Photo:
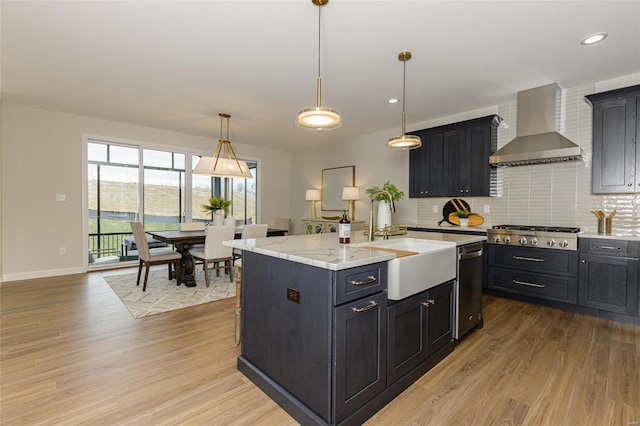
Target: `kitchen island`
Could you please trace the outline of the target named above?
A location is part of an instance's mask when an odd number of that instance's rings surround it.
[[[443,283],[406,299],[415,299],[417,309],[408,309],[403,302],[387,304],[387,263],[397,256],[394,252],[357,247],[366,242],[363,235],[352,235],[352,244],[339,244],[336,235],[321,234],[232,241],[227,244],[243,250],[242,350],[238,360],[238,369],[302,424],[360,424],[384,406],[446,356],[453,351],[453,280]],[[418,232],[416,236],[444,241],[453,246],[479,240],[479,236],[439,235]]]

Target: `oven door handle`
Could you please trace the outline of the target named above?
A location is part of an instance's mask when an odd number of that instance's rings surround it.
[[[516,260],[530,261],[535,262],[544,262],[545,260],[546,259],[535,258],[519,256],[511,256]]]

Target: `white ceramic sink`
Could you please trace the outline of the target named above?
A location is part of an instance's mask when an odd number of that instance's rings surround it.
[[[388,299],[400,300],[455,278],[456,274],[456,245],[452,242],[407,238],[402,238],[362,243],[357,245],[361,247],[389,249],[417,253],[402,257],[398,257],[388,261]]]

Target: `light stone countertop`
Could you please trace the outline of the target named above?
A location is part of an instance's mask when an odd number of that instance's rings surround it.
[[[622,240],[633,241],[640,241],[640,236],[636,236],[625,234],[613,232],[612,234],[608,235],[603,234],[599,234],[595,232],[582,232],[578,234],[578,238],[587,238],[610,239]]]
[[[340,244],[336,233],[326,234],[298,235],[251,239],[241,239],[225,241],[225,245],[244,250],[331,270],[340,270],[379,262],[388,261],[397,257],[394,253],[359,247],[356,245],[367,243],[366,237],[360,230],[352,233],[350,244]],[[486,236],[436,233],[430,232],[409,231],[407,235],[395,236],[390,239],[409,238],[443,242],[447,245],[462,245],[486,240]]]

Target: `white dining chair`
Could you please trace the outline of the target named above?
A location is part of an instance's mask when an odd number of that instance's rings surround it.
[[[258,238],[262,238],[267,236],[268,224],[249,224],[244,226],[241,235],[241,239]],[[237,249],[233,249],[233,263],[235,264],[236,260],[241,258],[241,250]]]
[[[175,266],[177,285],[180,285],[182,277],[181,264],[182,255],[170,249],[160,249],[151,253],[149,248],[149,244],[142,223],[135,221],[131,221],[130,224],[134,237],[138,253],[139,261],[139,265],[137,277],[137,287],[139,284],[143,264],[146,267],[143,288],[143,292],[146,291],[149,271],[150,266],[160,264],[169,264],[169,279],[171,279],[171,265]]]
[[[205,229],[205,223],[203,222],[184,222],[179,224],[179,230],[182,231],[204,231]]]
[[[189,251],[193,258],[202,260],[205,277],[206,286],[209,287],[210,280],[209,275],[209,270],[215,270],[219,273],[219,269],[225,269],[229,275],[230,282],[233,282],[232,264],[233,262],[233,248],[223,245],[222,242],[228,240],[233,240],[235,235],[235,226],[210,226],[206,231],[205,242],[203,248],[194,248]],[[211,263],[212,268],[208,268]],[[222,266],[220,264],[224,262]]]
[[[274,223],[274,229],[282,230],[286,231],[285,235],[289,233],[290,228],[291,220],[290,218],[275,218]]]

